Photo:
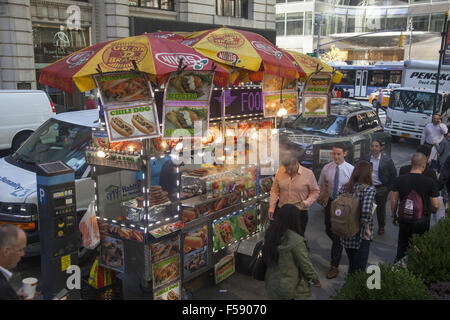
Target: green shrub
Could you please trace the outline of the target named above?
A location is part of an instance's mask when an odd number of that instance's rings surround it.
[[[331,297],[335,300],[432,300],[433,298],[422,281],[409,271],[405,269],[395,267],[389,264],[379,264],[380,272],[380,289],[368,289],[367,284],[367,280],[372,275],[365,272],[360,272],[347,277],[345,285]]]
[[[441,219],[432,229],[420,236],[415,234],[411,239],[409,247],[406,252],[407,260],[407,267],[409,271],[422,278],[425,284],[430,285],[439,282],[450,282],[450,218],[449,217]]]

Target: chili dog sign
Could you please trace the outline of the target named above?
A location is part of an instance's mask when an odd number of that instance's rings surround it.
[[[156,137],[160,136],[160,132],[156,108],[156,104],[147,104],[143,105],[137,105],[105,109],[105,113],[109,138],[112,142],[117,141],[139,139]]]

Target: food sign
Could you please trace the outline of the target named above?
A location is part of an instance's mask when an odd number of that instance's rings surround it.
[[[305,83],[303,91],[303,95],[302,104],[303,104],[302,113],[304,117],[326,117],[330,114],[331,95],[332,81],[334,73],[329,73],[319,72],[317,73],[313,73]]]
[[[264,114],[265,118],[277,117],[277,115],[282,103],[287,112],[284,116],[297,115],[299,111],[298,108],[298,103],[297,80],[284,78],[275,75],[264,73],[262,87],[263,96]]]
[[[116,141],[131,140],[136,139],[156,137],[160,136],[158,119],[156,111],[156,104],[145,104],[143,105],[138,105],[121,107],[117,107],[105,109],[105,113],[107,124],[108,133],[112,142]]]
[[[168,258],[157,263],[152,265],[153,285],[154,289],[166,284],[180,277],[180,270],[179,266],[180,262],[180,258],[179,255],[175,255],[175,256]]]
[[[215,283],[217,284],[222,281],[231,276],[235,271],[235,263],[234,254],[230,254],[221,259],[214,267]]]
[[[216,252],[224,248],[234,242],[242,239],[257,232],[258,226],[258,219],[256,207],[252,207],[245,211],[239,211],[227,216],[218,219],[213,222],[213,251]]]
[[[124,244],[122,240],[102,235],[101,238],[101,265],[107,268],[120,272],[124,272],[125,267],[124,252]]]
[[[206,136],[209,120],[209,107],[212,91],[214,72],[206,71],[185,71],[181,72],[173,72],[170,76],[165,89],[163,117],[163,137],[170,138],[174,136],[181,137],[193,137],[198,129],[199,136]]]
[[[172,283],[162,288],[155,291],[154,296],[154,300],[181,300],[181,288],[180,281],[176,281],[178,282]]]
[[[198,228],[190,231],[184,234],[183,246],[184,250],[184,267],[183,276],[185,280],[189,276],[193,273],[202,268],[206,267],[208,264],[208,247],[207,226],[205,225]]]

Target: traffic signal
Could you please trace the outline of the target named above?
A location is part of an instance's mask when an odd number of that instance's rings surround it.
[[[399,41],[398,45],[399,47],[403,47],[404,46],[404,42],[405,36],[401,33],[399,37]]]

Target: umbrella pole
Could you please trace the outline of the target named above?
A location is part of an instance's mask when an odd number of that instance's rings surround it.
[[[221,113],[221,117],[222,135],[223,139],[225,139],[225,112],[226,104],[225,89],[226,88],[222,87],[222,96]]]

